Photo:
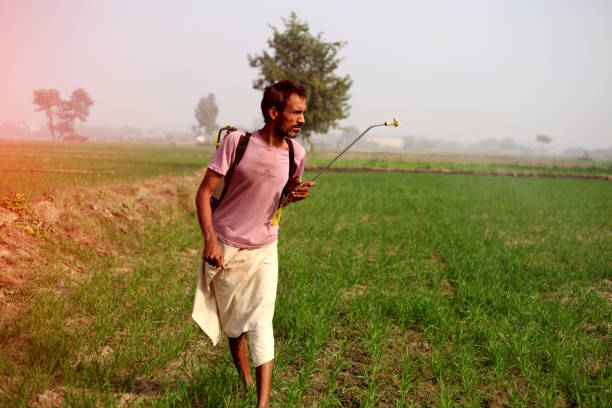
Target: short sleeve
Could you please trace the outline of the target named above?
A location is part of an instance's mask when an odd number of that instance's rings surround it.
[[[234,159],[236,148],[239,141],[240,137],[244,132],[235,131],[230,133],[223,141],[220,147],[217,149],[208,165],[208,169],[225,176]]]

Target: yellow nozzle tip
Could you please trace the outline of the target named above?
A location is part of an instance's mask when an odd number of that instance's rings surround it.
[[[388,126],[392,126],[396,127],[399,126],[399,120],[396,118],[393,119],[393,120],[385,122],[385,125]]]

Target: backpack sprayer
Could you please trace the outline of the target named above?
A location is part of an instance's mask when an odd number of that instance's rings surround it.
[[[356,138],[343,150],[333,159],[324,167],[318,171],[315,175],[310,181],[314,181],[323,173],[339,158],[370,130],[375,127],[382,126],[390,126],[399,127],[399,121],[396,117],[393,120],[384,122],[385,123],[372,125],[364,131]],[[287,194],[282,197],[279,207],[272,218],[271,225],[276,225],[279,223],[283,208],[289,203],[289,198],[292,192],[297,186],[296,186],[287,193]]]
[[[238,129],[229,125],[226,125],[221,128],[213,135],[212,144],[218,149],[221,144],[222,140],[230,133],[237,130]]]

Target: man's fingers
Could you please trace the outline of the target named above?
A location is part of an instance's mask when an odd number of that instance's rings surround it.
[[[225,266],[223,262],[224,261],[223,256],[222,254],[218,255],[204,255],[203,257],[204,261],[211,265],[211,266],[222,269],[225,269]]]
[[[223,255],[220,255],[217,261],[218,263],[218,268],[225,270],[224,260]]]
[[[206,262],[212,266],[217,268],[224,269],[225,269],[225,266],[222,260],[213,259],[207,260],[205,259]]]
[[[309,197],[310,193],[310,187],[311,187],[317,184],[312,181],[299,181],[299,184],[294,188],[289,197],[289,201],[292,202],[298,201]]]
[[[310,187],[314,186],[316,183],[312,181],[303,181],[305,182],[301,182],[295,190],[295,191],[302,192],[306,192],[310,190]]]

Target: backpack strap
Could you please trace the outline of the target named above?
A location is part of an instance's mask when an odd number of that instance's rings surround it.
[[[292,177],[296,170],[296,167],[294,159],[294,148],[291,139],[287,137],[285,140],[287,142],[289,151],[289,173],[288,180],[282,191],[281,198],[279,201],[278,208],[280,208],[283,198],[289,194],[289,183]]]
[[[285,138],[286,141],[288,145],[289,153],[289,178],[291,178],[295,172],[296,171],[296,167],[294,157],[294,149],[293,144],[290,138]]]
[[[239,163],[244,155],[250,139],[251,133],[247,132],[243,135],[241,135],[237,146],[235,152],[234,159],[224,177],[224,184],[223,189],[221,195],[218,199],[213,202],[213,198],[211,196],[211,203],[213,210],[220,204],[224,197],[226,193],[232,176],[235,168]]]

